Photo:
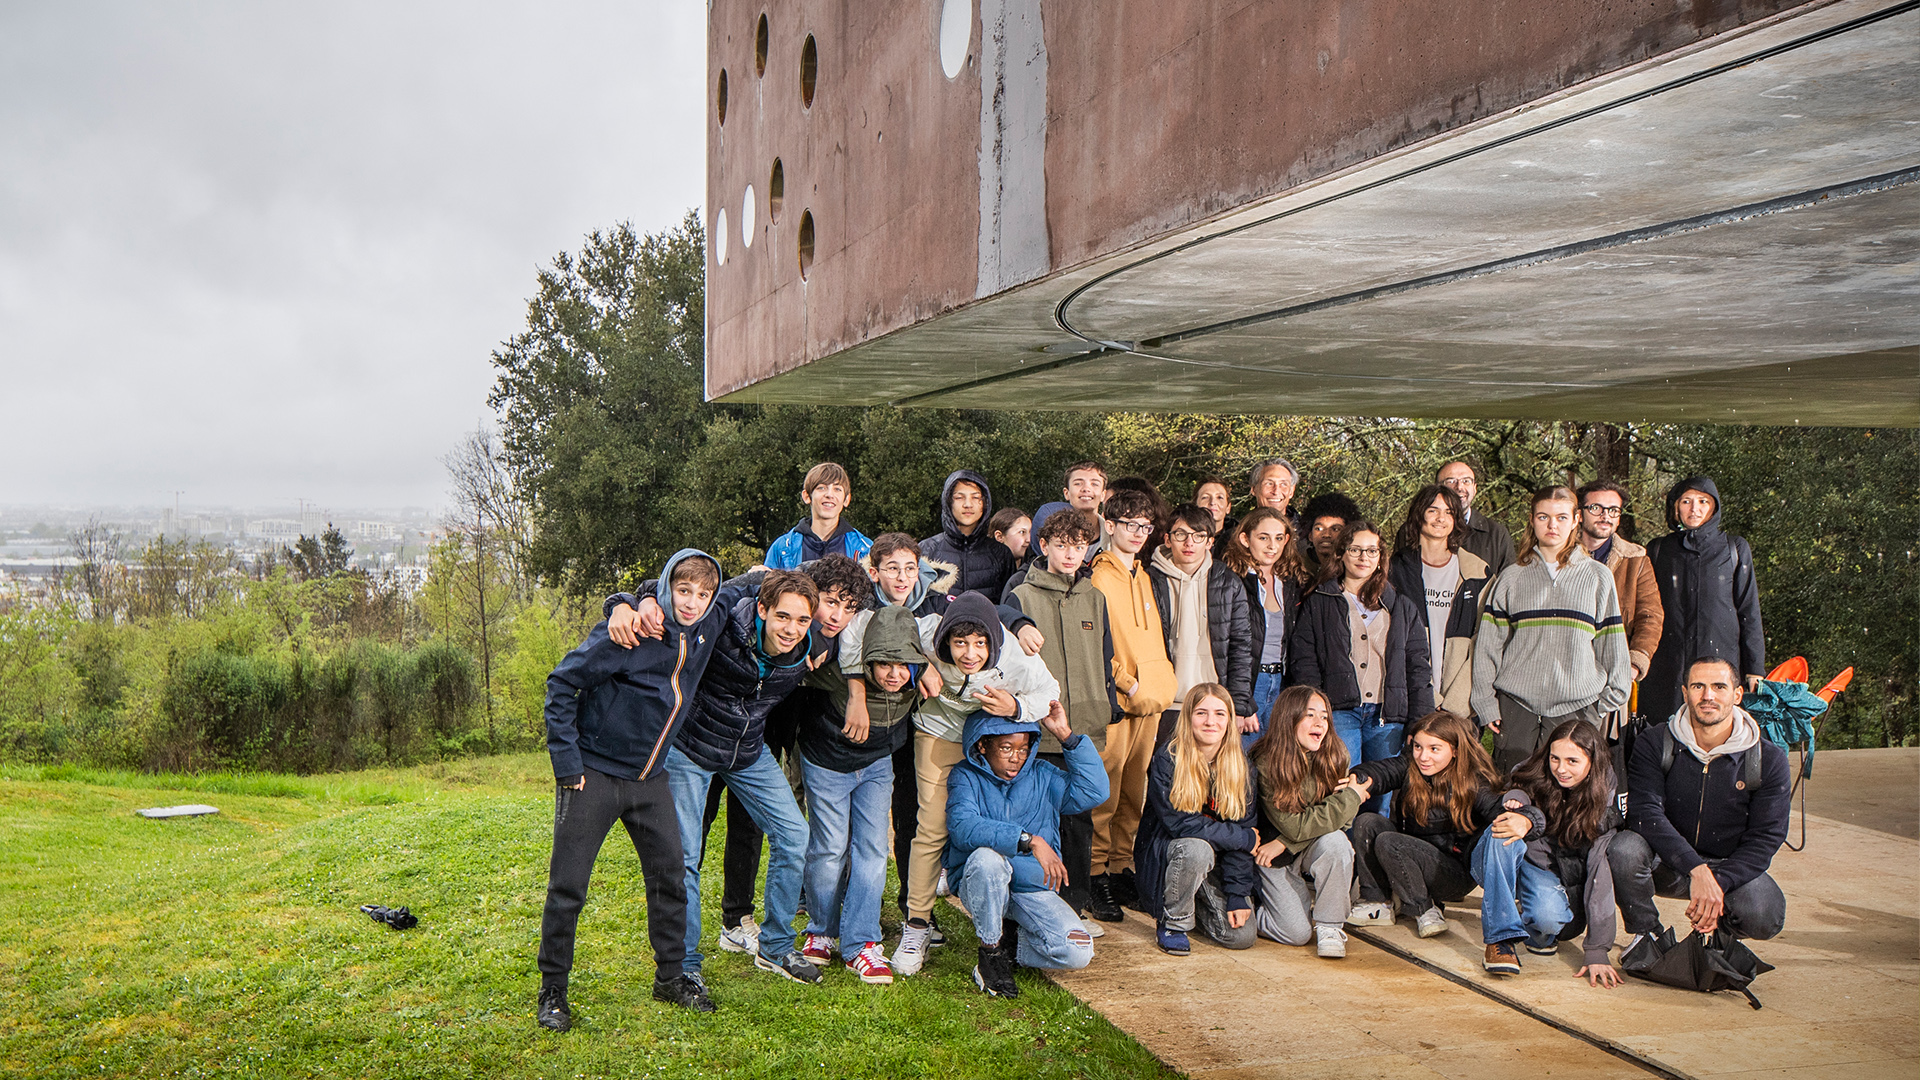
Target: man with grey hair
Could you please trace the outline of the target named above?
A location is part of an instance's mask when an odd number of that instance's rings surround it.
[[[1289,509],[1289,505],[1299,481],[1298,469],[1285,459],[1273,457],[1261,460],[1254,465],[1249,474],[1249,490],[1256,507],[1269,507],[1285,515],[1298,526],[1297,515]]]

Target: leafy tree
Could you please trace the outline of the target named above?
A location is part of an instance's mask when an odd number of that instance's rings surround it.
[[[352,555],[352,549],[339,529],[330,522],[318,537],[300,535],[292,547],[282,546],[279,559],[286,564],[298,580],[316,580],[343,573],[348,570]]]

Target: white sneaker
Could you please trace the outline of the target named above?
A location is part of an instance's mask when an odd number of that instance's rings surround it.
[[[1393,910],[1386,903],[1362,901],[1351,908],[1345,924],[1356,926],[1390,926],[1395,923]]]
[[[1083,927],[1089,935],[1091,937],[1096,939],[1104,936],[1106,932],[1099,922],[1091,919],[1082,918],[1081,922]]]
[[[1345,958],[1347,935],[1339,925],[1328,923],[1315,924],[1318,957],[1326,958]]]
[[[736,926],[722,931],[718,936],[718,945],[724,951],[736,953],[755,954],[758,950],[758,940],[759,926],[748,918]]]
[[[1416,920],[1416,933],[1421,938],[1430,938],[1448,931],[1448,926],[1444,915],[1438,907],[1434,906],[1421,913]]]
[[[908,924],[903,927],[900,941],[891,960],[891,967],[897,976],[911,976],[917,974],[923,967],[929,946],[930,927],[918,927]]]

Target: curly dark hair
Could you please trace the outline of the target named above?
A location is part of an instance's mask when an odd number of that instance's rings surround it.
[[[1409,502],[1406,516],[1395,539],[1395,552],[1419,547],[1425,512],[1436,498],[1442,498],[1446,503],[1455,523],[1446,543],[1450,552],[1458,550],[1466,532],[1464,507],[1457,493],[1445,485],[1429,484],[1421,488]]]
[[[843,554],[831,554],[807,564],[802,568],[822,595],[836,590],[859,610],[869,608],[874,604],[873,584],[859,562]]]

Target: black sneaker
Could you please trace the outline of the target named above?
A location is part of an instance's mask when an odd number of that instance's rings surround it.
[[[1121,907],[1145,911],[1142,907],[1135,874],[1131,868],[1117,873],[1109,874],[1111,891],[1115,900]]]
[[[1003,943],[996,946],[980,946],[978,952],[978,962],[973,971],[973,979],[977,987],[990,996],[1015,999],[1019,993],[1013,974],[1013,965]]]
[[[773,973],[792,981],[808,985],[818,984],[822,978],[819,969],[797,951],[789,949],[782,957],[772,957],[763,951],[756,951],[754,962],[756,968]]]
[[[563,985],[543,985],[539,993],[536,1017],[538,1026],[557,1032],[568,1032],[571,1027],[571,1015],[567,997],[567,988]]]
[[[1112,887],[1111,874],[1093,875],[1090,880],[1090,898],[1088,910],[1094,919],[1104,922],[1124,922],[1124,912],[1120,904],[1115,899]]]
[[[716,1007],[708,995],[703,979],[695,973],[684,973],[664,981],[656,979],[653,985],[652,996],[656,1001],[687,1008],[700,1013],[712,1013],[716,1011]]]
[[[929,915],[929,922],[928,948],[943,947],[947,942],[946,936],[939,926],[936,915]]]

